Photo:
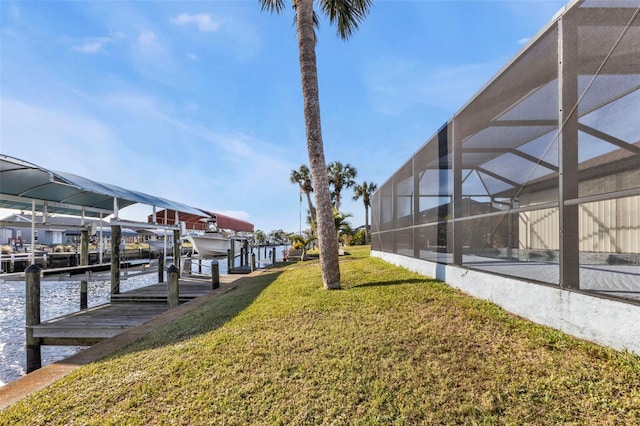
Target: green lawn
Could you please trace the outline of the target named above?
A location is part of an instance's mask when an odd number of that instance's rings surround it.
[[[268,271],[109,358],[81,368],[60,381],[0,413],[0,424],[288,424],[569,424],[640,424],[640,357],[607,349],[519,319],[488,302],[475,300],[444,285],[370,257],[368,248],[347,248],[352,255],[341,258],[343,291],[323,291],[318,261],[296,263]]]

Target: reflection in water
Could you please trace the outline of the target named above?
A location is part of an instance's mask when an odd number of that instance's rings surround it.
[[[25,374],[25,281],[5,281],[0,278],[0,386],[16,379]],[[61,316],[79,310],[80,296],[80,281],[52,281],[42,280],[41,285],[41,320],[43,321]],[[101,281],[93,281],[88,283],[88,306],[92,307],[109,302],[110,280],[106,279]],[[42,346],[42,365],[50,364],[78,352],[83,347],[55,346]],[[136,276],[121,280],[121,291],[127,291],[157,282],[157,273]]]

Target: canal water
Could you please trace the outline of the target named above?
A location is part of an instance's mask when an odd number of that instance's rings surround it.
[[[25,282],[4,280],[0,274],[0,387],[25,375],[26,360],[25,347]],[[79,276],[72,279],[68,277],[57,280],[46,279],[41,281],[41,322],[78,311],[80,302],[80,281],[84,276]],[[110,302],[110,279],[108,273],[99,277],[94,275],[88,283],[88,306],[92,307]],[[157,270],[143,274],[123,273],[120,286],[122,292],[157,283]],[[54,346],[41,346],[42,366],[61,360],[78,352],[85,347]],[[269,264],[269,250],[276,249],[276,261],[282,261],[282,252],[287,246],[280,246],[267,249],[267,257],[263,248],[258,259],[257,248],[253,249],[256,254],[257,267],[262,268]],[[191,268],[192,272],[211,273],[211,260],[203,260],[200,266],[194,259]],[[219,260],[219,273],[223,275],[227,274],[227,262],[225,257]]]
[[[0,386],[15,380],[25,374],[26,357],[25,350],[25,281],[5,281],[0,277]],[[79,310],[80,298],[80,281],[73,280],[63,281],[41,280],[41,320],[43,321],[74,312]],[[88,306],[92,307],[109,302],[110,295],[110,279],[93,281],[88,283]],[[42,366],[62,359],[80,351],[84,347],[56,346],[41,346]],[[157,272],[122,278],[120,286],[122,292],[131,290],[157,282]]]

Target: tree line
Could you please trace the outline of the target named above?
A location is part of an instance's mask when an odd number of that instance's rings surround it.
[[[349,238],[353,237],[345,219],[351,215],[340,211],[343,190],[353,187],[353,200],[363,199],[365,211],[365,221],[364,236],[358,242],[366,245],[369,241],[369,210],[371,197],[378,187],[375,183],[365,181],[359,184],[356,183],[357,169],[348,163],[344,165],[339,161],[334,161],[327,166],[326,172],[330,190],[331,204],[333,208],[334,224],[339,234]],[[301,195],[305,194],[308,207],[307,222],[310,226],[309,234],[314,235],[317,224],[316,219],[316,211],[311,196],[314,191],[312,175],[309,167],[304,164],[291,172],[290,181],[299,186]]]
[[[355,179],[357,175],[357,169],[349,164],[343,165],[339,160],[329,164],[327,168],[327,177],[330,188],[331,201],[333,208],[334,225],[339,237],[339,241],[350,245],[369,244],[369,211],[371,198],[377,187],[376,183],[364,181],[358,185]],[[309,167],[303,164],[297,169],[292,171],[290,175],[290,182],[299,186],[301,201],[303,193],[307,201],[307,213],[306,222],[309,226],[308,230],[303,231],[303,235],[290,234],[280,229],[271,231],[268,234],[261,230],[257,230],[254,234],[255,241],[259,244],[271,243],[276,244],[284,244],[296,241],[306,246],[317,239],[316,230],[317,230],[316,211],[311,195],[314,191],[311,173]],[[340,211],[341,202],[344,189],[353,188],[353,201],[362,199],[365,210],[365,228],[354,233],[347,219],[352,215]]]

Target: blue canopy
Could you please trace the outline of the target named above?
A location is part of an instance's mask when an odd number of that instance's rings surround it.
[[[46,207],[47,212],[60,214],[79,215],[82,210],[87,217],[97,217],[114,213],[114,199],[119,209],[138,203],[173,210],[180,212],[203,215],[202,211],[190,206],[140,192],[126,189],[113,185],[94,181],[69,173],[49,170],[16,158],[0,154],[0,208],[31,210],[33,201],[36,201],[36,211],[43,211]]]

